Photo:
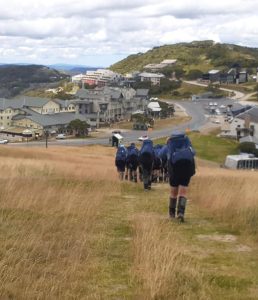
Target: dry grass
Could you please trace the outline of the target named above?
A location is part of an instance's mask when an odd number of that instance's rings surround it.
[[[233,227],[250,230],[254,233],[257,233],[258,217],[258,184],[257,186],[258,178],[258,172],[246,171],[235,171],[222,169],[208,168],[202,167],[198,169],[198,174],[194,177],[191,189],[191,197],[195,203],[199,204],[199,207],[208,209],[210,213],[214,214],[221,219],[228,222]]]
[[[111,161],[112,150],[94,147],[84,148],[69,149],[55,148],[47,151],[40,149],[6,149],[0,152],[1,159],[0,164],[0,243],[1,247],[0,254],[0,297],[6,297],[18,299],[80,299],[89,295],[89,299],[98,299],[99,295],[96,291],[97,286],[91,287],[90,280],[93,272],[97,272],[99,267],[98,259],[93,252],[95,240],[99,238],[98,227],[98,220],[102,212],[102,208],[109,197],[120,195],[120,184],[114,184],[117,180]],[[99,150],[103,154],[100,158],[95,152]]]
[[[201,252],[206,259],[210,252],[205,252],[202,242],[195,238],[200,233],[207,234],[207,229],[203,230],[195,204],[205,212],[206,216],[212,214],[215,220],[221,219],[236,227],[256,231],[258,227],[257,184],[258,172],[237,172],[217,168],[215,164],[199,163],[198,174],[194,177],[191,187],[189,209],[186,217],[189,222],[183,226],[166,221],[168,186],[158,185],[149,193],[143,193],[141,185],[121,184],[118,180],[114,165],[114,149],[98,146],[91,146],[83,148],[52,147],[48,149],[15,149],[7,147],[0,147],[0,298],[21,299],[191,299],[216,299],[216,291],[221,292],[221,299],[234,299],[231,289],[224,293],[224,287],[213,287],[215,278],[222,286],[226,275],[217,271],[220,266],[223,271],[228,259],[229,252],[221,253],[221,247],[217,248],[221,256],[214,266],[202,261]],[[248,256],[242,256],[242,266],[248,262]],[[212,246],[212,253],[211,261],[214,257],[216,249]],[[209,229],[212,233],[215,227],[211,223]],[[237,255],[232,261],[239,261]],[[233,272],[229,265],[227,270]],[[250,266],[250,274],[254,272]]]
[[[134,264],[134,271],[141,283],[143,287],[140,293],[139,299],[209,299],[202,273],[194,260],[187,254],[187,250],[176,232],[176,228],[171,229],[168,222],[161,219],[159,215],[149,214],[137,214],[134,219],[134,230],[135,234],[133,242],[134,242],[135,259]]]

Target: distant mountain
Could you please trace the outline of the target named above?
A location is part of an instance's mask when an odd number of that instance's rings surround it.
[[[79,65],[60,64],[53,64],[48,66],[57,70],[62,71],[70,75],[73,75],[81,73],[86,73],[86,71],[91,70],[96,70],[103,67],[95,67]]]
[[[41,65],[0,65],[0,97],[4,97],[9,98],[17,95],[26,89],[31,87],[31,86],[35,87],[39,87],[46,84],[51,84],[59,82],[59,81],[69,77],[68,75],[51,68]]]
[[[255,69],[258,65],[258,48],[252,48],[229,44],[222,44],[211,41],[195,41],[190,43],[181,43],[156,47],[144,53],[133,54],[122,60],[112,65],[110,68],[114,71],[125,74],[125,73],[137,70],[141,71],[145,65],[153,63],[159,63],[165,59],[178,59],[177,66],[182,68],[186,74],[191,70],[199,70],[206,73],[208,70],[216,68],[222,70],[231,68],[233,66],[239,66],[243,68]]]

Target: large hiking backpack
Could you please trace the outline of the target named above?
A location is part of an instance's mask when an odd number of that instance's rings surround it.
[[[181,160],[188,160],[192,162],[194,161],[194,158],[195,152],[188,137],[183,133],[176,133],[171,136],[171,138],[167,141],[168,151],[167,156],[168,160],[171,164],[175,164],[177,162]]]
[[[140,151],[140,155],[147,153],[151,155],[152,156],[154,155],[153,144],[154,143],[150,140],[144,140],[142,146],[141,150]]]
[[[128,158],[133,157],[131,156],[136,156],[138,157],[139,152],[135,145],[136,144],[131,144],[127,149],[127,154]]]
[[[127,155],[127,151],[125,147],[123,146],[119,146],[117,150],[116,156],[116,160],[119,161],[126,161]]]
[[[159,144],[158,144],[154,146],[154,152],[156,157],[159,157],[159,154],[163,146]]]
[[[169,146],[166,145],[162,146],[162,147],[159,152],[159,158],[164,162],[168,161],[167,160],[167,157],[168,147]]]

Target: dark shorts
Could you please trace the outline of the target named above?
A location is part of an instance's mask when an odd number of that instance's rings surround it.
[[[136,156],[132,156],[128,158],[127,162],[126,166],[127,164],[127,168],[133,171],[136,171],[138,167],[139,163],[138,161],[138,157],[137,156],[135,157]]]
[[[175,165],[171,166],[170,164],[168,169],[169,175],[169,180],[170,186],[174,187],[178,187],[179,185],[188,187],[187,186],[189,185],[191,177],[194,175],[195,171],[195,165],[188,161],[178,161]]]
[[[160,170],[161,168],[162,163],[160,158],[155,157],[153,165],[153,170]]]
[[[189,185],[191,177],[185,178],[181,178],[171,177],[170,175],[169,180],[170,186],[173,187],[183,186],[187,187]]]
[[[117,160],[116,159],[115,164],[117,168],[117,171],[120,172],[125,172],[126,161],[125,163],[125,161]]]
[[[141,154],[139,158],[139,162],[140,164],[142,169],[148,170],[148,172],[151,172],[153,167],[153,159],[152,155],[148,153],[143,153],[145,154]]]

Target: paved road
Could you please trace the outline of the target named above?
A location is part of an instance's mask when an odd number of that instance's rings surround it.
[[[234,97],[233,95],[232,99],[239,100],[240,100],[245,97],[245,94],[239,91],[234,90],[225,88],[219,87],[220,90],[230,92],[230,93],[234,93]],[[207,84],[194,81],[183,81],[186,83],[199,86],[207,87],[209,85]]]
[[[192,119],[186,123],[175,126],[176,125],[159,130],[155,130],[151,132],[141,131],[130,131],[123,134],[125,143],[134,142],[138,141],[138,137],[148,134],[149,138],[157,138],[169,136],[173,130],[184,130],[188,128],[191,130],[197,130],[205,125],[208,121],[206,116],[207,112],[205,108],[212,99],[202,100],[198,102],[186,101],[172,101],[177,104],[178,104],[184,108],[187,114],[191,116]],[[76,139],[73,139],[49,141],[49,146],[81,146],[95,144],[108,145],[109,141],[109,136],[100,138]],[[45,141],[34,141],[36,142],[22,143],[13,143],[8,145],[14,147],[25,146],[29,147],[36,146],[40,146],[45,147]],[[216,100],[218,105],[225,104],[225,105],[233,103],[233,100],[223,99]]]

